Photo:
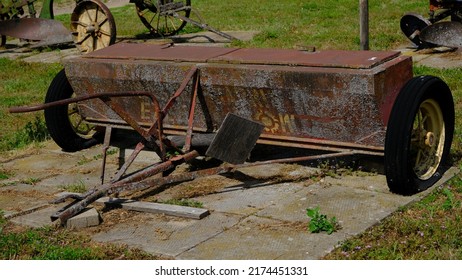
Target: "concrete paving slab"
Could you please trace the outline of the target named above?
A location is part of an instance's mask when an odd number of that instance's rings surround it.
[[[331,235],[323,234],[312,234],[307,231],[305,223],[294,225],[283,221],[279,221],[262,217],[250,216],[232,228],[214,238],[202,243],[188,251],[178,256],[177,259],[194,259],[205,260],[209,259],[218,260],[257,260],[286,259],[284,260],[316,259],[323,256],[341,240],[345,237],[343,233],[335,233]]]
[[[50,218],[53,214],[57,212],[63,205],[50,205],[52,206],[31,213],[26,215],[24,215],[11,219],[12,222],[15,223],[25,226],[36,228],[47,226],[51,226],[53,224]]]
[[[150,215],[148,219],[144,219],[142,224],[133,221],[123,224],[118,224],[113,228],[106,232],[98,233],[92,237],[97,242],[114,242],[136,247],[153,254],[158,254],[171,257],[175,257],[188,250],[214,237],[228,228],[232,227],[239,222],[240,216],[229,214],[215,213],[201,220],[196,220],[176,218],[166,218],[160,215],[146,214]]]
[[[231,190],[226,189],[224,192],[219,193],[197,198],[198,201],[202,202],[205,208],[215,211],[243,215],[247,216],[255,213],[263,209],[272,205],[278,204],[280,199],[289,196],[303,188],[300,184],[282,184],[261,183],[252,187],[242,188]]]

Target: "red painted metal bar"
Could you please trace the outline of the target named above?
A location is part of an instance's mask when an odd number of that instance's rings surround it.
[[[306,162],[316,160],[340,157],[345,156],[351,156],[356,154],[355,151],[348,151],[344,152],[339,152],[317,155],[306,156],[271,160],[265,161],[246,163],[237,165],[227,164],[218,167],[195,171],[159,178],[148,179],[143,181],[131,182],[125,185],[114,186],[108,193],[109,194],[124,191],[131,191],[142,192],[156,187],[160,187],[163,185],[189,181],[199,178],[213,175],[217,175],[232,172],[241,168],[279,163],[285,163]]]

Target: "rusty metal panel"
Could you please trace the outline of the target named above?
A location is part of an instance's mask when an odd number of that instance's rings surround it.
[[[275,65],[307,66],[312,67],[357,68],[368,69],[399,56],[399,52],[393,51],[383,52],[385,51],[349,51],[337,50],[317,51],[313,52],[294,50],[266,49],[240,49],[208,60],[208,62],[231,63],[252,64]]]
[[[156,44],[142,44],[121,43],[87,54],[84,58],[105,59],[116,59],[139,60],[171,61],[183,62],[205,62],[210,59],[238,50],[238,48],[207,47],[185,46],[178,46],[170,44],[154,45]]]
[[[394,76],[395,80],[385,77],[392,72],[381,67],[374,70],[367,70],[297,67],[242,65],[216,65],[208,64],[202,68],[201,83],[211,115],[223,117],[224,112],[237,112],[241,116],[261,122],[265,125],[264,133],[281,136],[291,136],[316,139],[325,139],[369,145],[382,146],[385,132],[385,123],[383,118],[391,107],[399,89],[408,79],[409,73],[401,73],[402,77]],[[399,59],[389,63],[388,67],[403,63],[409,66],[406,60]]]
[[[368,69],[399,56],[399,52],[393,51],[354,51],[332,50],[311,52],[296,50],[272,49],[246,49],[211,47],[183,46],[177,46],[169,44],[158,45],[142,44],[119,43],[119,44],[93,52],[85,56],[86,58],[105,59],[153,60],[160,61],[195,62],[225,63],[238,64],[286,65],[297,66],[322,67],[349,68]]]

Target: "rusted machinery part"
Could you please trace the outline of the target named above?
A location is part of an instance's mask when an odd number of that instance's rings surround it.
[[[453,136],[455,118],[453,98],[449,88],[441,79],[431,76],[414,77],[403,87],[394,104],[388,124],[385,142],[385,168],[388,185],[391,191],[407,195],[422,191],[433,185],[439,179],[444,172],[444,164],[448,157]]]
[[[412,13],[408,13],[403,16],[400,21],[400,27],[405,36],[418,47],[421,48],[427,47],[427,44],[421,40],[420,36],[420,32],[432,23],[429,20],[420,15]]]
[[[453,48],[458,48],[462,47],[462,23],[457,21],[442,21],[431,25],[423,29],[420,35],[421,40],[424,42],[435,45],[448,47]]]
[[[173,16],[172,11],[184,17],[189,18],[191,11],[191,0],[186,0],[176,1],[169,3],[158,5],[156,0],[146,1],[140,0],[135,2],[136,11],[141,21],[149,30],[152,35],[157,36],[169,36],[177,34],[181,30],[183,29],[187,22],[177,17]]]
[[[74,152],[91,146],[99,142],[95,135],[97,131],[96,127],[85,122],[80,114],[78,107],[76,103],[66,105],[58,106],[45,109],[44,112],[47,128],[53,140],[64,150],[70,152]],[[74,92],[67,78],[63,68],[55,77],[52,81],[46,95],[45,103],[53,102],[73,97]]]
[[[116,37],[116,23],[108,7],[98,0],[84,0],[77,4],[71,16],[71,24],[70,28],[73,36],[74,42],[79,50],[83,53],[87,53],[104,48],[115,43]]]

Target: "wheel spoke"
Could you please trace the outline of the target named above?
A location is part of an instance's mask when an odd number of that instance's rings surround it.
[[[420,166],[420,162],[422,154],[422,150],[419,149],[417,153],[415,164],[416,167],[419,167]]]
[[[91,23],[92,19],[91,15],[88,9],[86,8],[84,8],[86,15],[87,13],[88,18],[90,21]]]
[[[98,26],[101,28],[108,20],[108,19],[106,16],[102,21],[98,23]]]
[[[75,43],[78,44],[83,44],[83,42],[84,42],[89,38],[91,37],[90,34],[86,34],[86,36],[82,39],[79,41]]]
[[[96,6],[95,17],[94,22],[98,22],[98,16],[100,12],[100,10],[99,6]]]

